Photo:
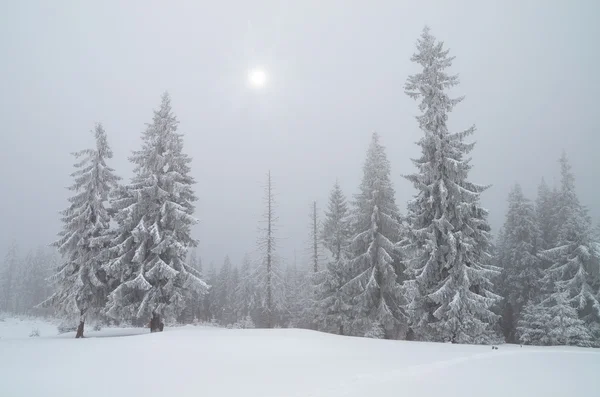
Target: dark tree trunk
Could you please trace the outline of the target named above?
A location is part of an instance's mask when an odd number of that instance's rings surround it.
[[[150,322],[150,331],[153,332],[162,332],[164,328],[164,324],[161,320],[160,315],[156,313],[153,313]]]
[[[340,324],[339,329],[339,335],[344,335],[344,329],[343,324]]]
[[[78,338],[82,338],[84,337],[83,332],[84,334],[84,321],[80,321],[80,322],[77,329],[76,336],[74,337]]]

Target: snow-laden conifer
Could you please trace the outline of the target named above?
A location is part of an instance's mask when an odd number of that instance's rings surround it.
[[[505,314],[510,314],[513,318],[518,319],[524,306],[532,299],[538,302],[541,298],[541,281],[543,276],[540,259],[536,256],[538,249],[539,238],[540,234],[533,205],[523,194],[520,185],[516,184],[512,189],[508,199],[509,205],[503,229],[501,244],[498,248],[500,252],[502,271],[502,275],[500,288],[504,297],[503,305]],[[515,342],[515,324],[508,324],[504,323],[509,327],[504,331],[509,342]]]
[[[110,193],[116,186],[119,179],[107,164],[107,159],[112,158],[112,152],[108,144],[106,134],[101,124],[97,124],[94,131],[96,143],[95,148],[80,151],[73,154],[78,160],[75,166],[76,170],[72,175],[74,181],[70,189],[74,194],[69,200],[70,206],[62,212],[63,229],[60,233],[60,239],[53,243],[64,260],[50,280],[54,283],[55,292],[44,304],[55,308],[60,316],[68,318],[79,317],[80,323],[76,337],[83,337],[84,325],[87,316],[98,317],[103,309],[109,292],[108,279],[102,266],[108,259],[106,248],[110,237],[108,233],[111,218],[106,205]]]
[[[395,203],[395,194],[390,178],[390,165],[377,133],[373,133],[363,170],[363,178],[353,204],[351,227],[353,234],[350,240],[348,258],[349,279],[342,288],[353,308],[353,321],[350,332],[362,336],[376,322],[382,326],[388,337],[395,337],[401,325],[405,325],[406,320],[401,308],[403,303],[399,279],[399,257],[395,248],[399,235],[398,210]]]
[[[600,255],[598,243],[594,238],[591,220],[587,213],[587,209],[580,203],[575,190],[575,179],[565,153],[560,159],[561,171],[561,186],[559,192],[559,209],[557,215],[559,227],[556,246],[541,252],[540,256],[551,264],[546,273],[545,283],[546,288],[556,288],[549,291],[551,301],[559,302],[563,299],[561,294],[566,294],[569,303],[578,311],[580,318],[584,320],[590,331],[595,332],[600,331],[600,306],[596,284],[597,274],[597,266]],[[593,336],[597,343],[600,338],[600,333]]]
[[[106,313],[115,319],[150,320],[151,331],[161,330],[162,317],[172,320],[179,316],[185,305],[187,291],[194,290],[200,293],[206,292],[208,287],[200,278],[200,274],[185,263],[188,248],[196,246],[196,242],[191,236],[191,228],[197,221],[192,215],[196,198],[192,188],[194,180],[190,175],[190,158],[183,151],[183,136],[177,132],[178,121],[172,111],[169,94],[164,93],[160,108],[154,112],[153,122],[149,124],[142,136],[142,149],[133,153],[129,160],[135,165],[133,178],[130,184],[119,189],[113,202],[118,226],[117,235],[113,243],[112,251],[114,258],[105,268],[108,273],[119,281],[119,285],[109,296]]]
[[[281,269],[281,260],[277,252],[277,239],[276,235],[278,218],[275,213],[276,205],[273,185],[270,170],[267,175],[267,182],[265,186],[265,191],[264,202],[265,208],[259,229],[258,246],[258,253],[257,264],[254,268],[254,272],[253,276],[256,288],[258,300],[257,302],[260,309],[262,322],[266,328],[273,328],[285,308],[285,288],[283,275]]]
[[[457,133],[449,133],[447,126],[448,113],[464,98],[449,98],[447,91],[458,84],[458,76],[446,73],[453,60],[443,48],[443,42],[437,42],[426,27],[417,43],[417,51],[411,59],[423,69],[419,73],[409,76],[405,86],[406,93],[412,98],[420,101],[419,108],[422,113],[416,118],[424,135],[418,142],[422,152],[421,157],[413,161],[418,171],[406,177],[417,189],[416,197],[408,204],[408,229],[402,245],[410,256],[407,265],[410,280],[405,284],[410,301],[408,307],[414,332],[420,339],[461,343],[486,343],[494,337],[492,327],[498,318],[490,309],[500,298],[492,292],[493,286],[490,280],[498,271],[490,266],[490,228],[487,221],[487,211],[480,206],[480,194],[487,188],[468,181],[468,173],[472,167],[468,155],[475,145],[464,140],[475,132],[474,126]]]

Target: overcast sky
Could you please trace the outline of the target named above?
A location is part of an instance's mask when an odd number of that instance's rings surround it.
[[[0,113],[2,141],[0,148],[0,246],[5,247],[14,238],[24,249],[53,241],[61,226],[57,212],[66,207],[73,161],[69,153],[94,145],[90,131],[98,120],[104,123],[115,156],[110,165],[128,180],[132,168],[126,157],[140,146],[140,136],[165,90],[170,92],[197,183],[197,216],[201,221],[194,231],[204,263],[221,261],[226,253],[238,264],[244,252],[254,250],[266,171],[271,170],[277,192],[282,256],[291,261],[297,249],[299,265],[306,258],[309,208],[314,199],[322,210],[336,177],[348,196],[356,193],[371,132],[377,130],[390,158],[398,205],[403,211],[414,190],[401,176],[414,170],[409,158],[418,156],[417,104],[403,93],[405,78],[418,69],[410,61],[417,38],[426,23],[456,58],[452,71],[460,74],[461,84],[454,92],[467,98],[449,117],[453,131],[477,125],[471,181],[494,185],[482,196],[495,232],[502,225],[509,186],[518,181],[527,195],[533,199],[542,175],[551,183],[559,179],[557,159],[564,147],[572,162],[581,201],[590,208],[596,222],[600,217],[599,100],[600,1],[335,1],[331,0],[267,1],[20,1],[4,2],[0,16]],[[251,89],[246,82],[249,68],[263,66],[270,80],[263,91]]]

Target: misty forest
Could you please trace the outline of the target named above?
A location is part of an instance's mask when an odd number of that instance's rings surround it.
[[[178,324],[199,324],[230,328],[298,328],[359,337],[470,344],[574,345],[600,348],[600,231],[577,196],[578,181],[566,152],[553,153],[557,165],[540,179],[536,197],[527,197],[516,182],[508,196],[502,229],[491,231],[487,210],[480,204],[480,194],[495,187],[470,178],[472,151],[477,151],[475,125],[459,131],[448,130],[448,120],[464,98],[452,96],[450,90],[459,84],[458,73],[452,69],[453,57],[442,43],[425,27],[410,58],[420,71],[407,77],[403,89],[419,110],[414,124],[422,132],[417,144],[421,154],[401,176],[392,174],[389,160],[395,153],[376,132],[364,131],[370,138],[362,159],[362,182],[351,191],[344,191],[338,182],[332,180],[328,202],[314,202],[301,219],[285,219],[285,223],[306,223],[309,260],[281,256],[278,203],[287,197],[277,194],[278,180],[265,168],[263,206],[255,245],[239,264],[226,257],[218,264],[203,262],[192,229],[202,215],[195,212],[195,202],[203,197],[189,171],[192,162],[185,145],[186,126],[176,118],[177,99],[164,92],[133,153],[128,158],[135,172],[130,180],[121,179],[119,169],[112,169],[111,133],[99,123],[93,128],[89,147],[75,153],[69,201],[59,215],[63,226],[50,246],[22,253],[16,241],[8,248],[0,265],[0,312],[60,318],[60,329],[83,338],[89,329],[123,325],[148,328],[153,333]],[[408,204],[396,202],[395,181],[405,177],[414,187]]]

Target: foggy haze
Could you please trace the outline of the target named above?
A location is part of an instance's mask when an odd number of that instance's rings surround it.
[[[593,1],[561,2],[557,1],[449,2],[443,1],[419,3],[399,1],[349,2],[344,1],[300,1],[206,2],[109,1],[93,3],[72,1],[5,3],[0,18],[2,144],[0,151],[1,205],[0,247],[6,247],[14,238],[24,249],[53,242],[60,228],[58,211],[66,209],[73,162],[71,152],[94,146],[91,131],[98,120],[103,123],[115,156],[109,163],[127,183],[133,168],[126,158],[141,145],[140,135],[160,104],[161,93],[168,90],[185,140],[184,152],[191,156],[197,197],[195,237],[200,241],[198,252],[206,266],[212,260],[218,265],[227,253],[236,264],[255,244],[267,170],[271,170],[278,202],[280,254],[290,262],[296,249],[300,266],[307,248],[310,202],[316,200],[321,211],[326,207],[328,194],[337,177],[348,197],[357,191],[372,130],[378,131],[391,163],[397,203],[402,212],[416,190],[401,176],[415,171],[410,159],[420,155],[415,143],[422,134],[414,117],[418,113],[417,104],[404,94],[404,82],[416,68],[409,60],[425,23],[456,57],[451,71],[460,75],[462,81],[453,94],[467,96],[449,117],[452,131],[477,125],[470,181],[494,185],[482,195],[495,234],[503,223],[509,187],[517,181],[532,200],[542,176],[550,185],[559,180],[558,158],[565,149],[575,172],[578,195],[597,223],[600,165],[596,152],[600,142],[597,107],[600,76],[597,71],[600,3]],[[266,70],[269,80],[264,90],[252,90],[247,83],[247,72],[258,65]]]

